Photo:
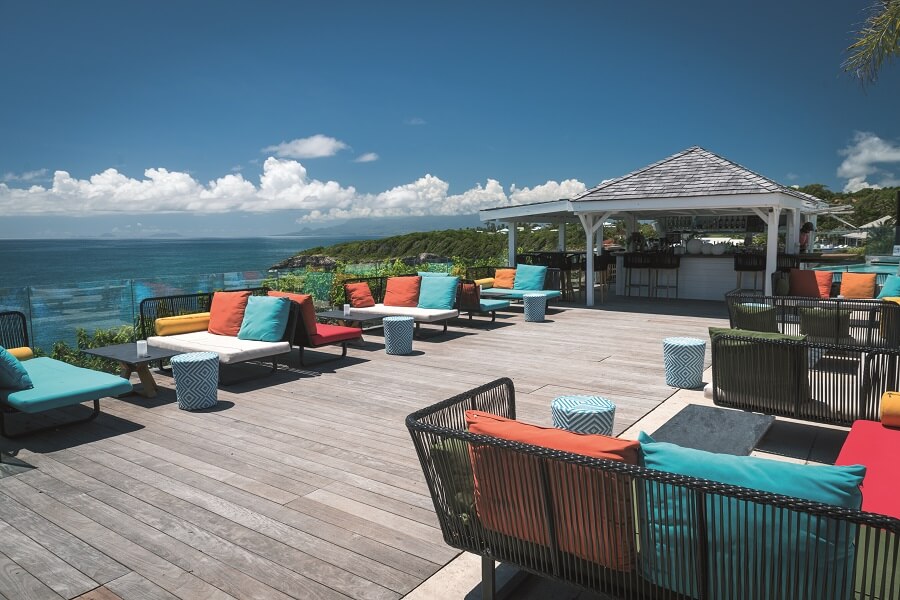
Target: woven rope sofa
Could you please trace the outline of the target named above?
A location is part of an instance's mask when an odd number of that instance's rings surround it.
[[[525,294],[541,293],[546,296],[548,303],[562,297],[562,285],[561,272],[559,268],[528,265],[521,265],[526,269],[534,269],[538,268],[544,270],[543,286],[538,289],[530,289],[511,285],[507,287],[494,287],[498,271],[504,270],[509,271],[515,271],[517,267],[513,266],[501,266],[471,267],[466,269],[466,279],[471,280],[482,287],[482,292],[503,294],[507,298],[521,300]]]
[[[657,470],[617,460],[590,457],[470,431],[473,410],[515,420],[515,392],[510,379],[500,379],[411,414],[406,420],[447,545],[482,556],[482,593],[486,600],[495,597],[494,561],[509,563],[531,573],[566,582],[608,598],[787,599],[832,600],[852,598],[900,599],[900,520],[884,515]],[[840,469],[791,465],[800,468]]]
[[[344,297],[353,306],[352,310],[355,317],[367,314],[382,316],[411,316],[415,322],[416,333],[418,333],[422,323],[443,325],[442,333],[447,331],[449,320],[459,317],[459,310],[455,309],[455,289],[453,299],[445,306],[438,308],[428,308],[417,305],[408,306],[392,305],[385,302],[391,282],[405,280],[413,281],[413,278],[419,278],[421,287],[423,277],[416,275],[403,275],[390,277],[383,276],[363,277],[349,279],[344,282]],[[371,295],[371,304],[367,306],[360,306],[350,297],[354,294],[349,288],[355,284],[366,284]],[[416,298],[409,298],[415,303]]]

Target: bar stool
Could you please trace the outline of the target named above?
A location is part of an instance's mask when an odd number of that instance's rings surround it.
[[[752,252],[753,253],[738,253],[734,255],[734,269],[736,273],[737,280],[736,287],[743,290],[743,275],[746,273],[752,273],[753,277],[753,288],[747,288],[757,292],[762,290],[758,281],[759,278],[764,283],[764,274],[766,266],[766,258],[764,254]],[[757,277],[762,274],[762,278]]]
[[[653,255],[645,253],[626,253],[623,258],[623,266],[626,271],[624,286],[625,295],[630,296],[632,288],[638,288],[638,295],[642,295],[640,289],[647,288],[647,297],[651,296],[651,279],[650,272]],[[646,274],[646,283],[642,283],[644,271]],[[635,275],[637,279],[637,283],[632,282]]]
[[[680,264],[681,256],[673,253],[660,253],[653,254],[650,267],[653,277],[653,286],[652,291],[654,297],[658,297],[660,290],[665,290],[667,299],[673,297],[669,294],[674,289],[674,298],[678,299],[678,288]],[[665,276],[665,284],[659,284],[659,276],[662,271]],[[674,273],[674,285],[671,281]]]
[[[611,279],[610,272],[614,270],[616,258],[608,253],[594,255],[594,285],[595,289],[599,287],[600,291],[600,301],[605,302],[605,296],[610,286]]]

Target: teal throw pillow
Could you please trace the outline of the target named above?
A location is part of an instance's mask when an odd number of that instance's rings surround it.
[[[33,383],[28,373],[19,360],[4,348],[0,346],[0,388],[15,390],[33,389]]]
[[[734,578],[742,578],[748,586],[744,598],[792,597],[791,590],[804,589],[814,598],[852,598],[856,526],[846,521],[841,522],[800,512],[707,493],[705,497],[706,545],[710,567],[707,584],[712,597],[725,597],[724,591],[732,589]],[[639,435],[644,467],[851,509],[860,509],[862,499],[859,487],[865,475],[865,466],[812,466],[754,457],[717,454],[655,441],[643,432]],[[642,531],[643,547],[650,550],[644,557],[645,574],[655,583],[686,595],[697,597],[699,588],[695,569],[697,542],[695,495],[683,487],[646,481],[644,493],[648,524]],[[673,548],[682,548],[686,555],[673,552]],[[821,577],[822,573],[837,574],[833,577]]]
[[[516,265],[513,289],[518,290],[543,290],[547,270],[547,266],[540,266],[520,264]]]
[[[732,317],[735,327],[739,329],[756,331],[778,333],[777,315],[775,307],[759,303],[740,303],[732,306]]]
[[[423,272],[417,272],[417,275],[421,277],[447,277],[451,274],[447,272],[435,272],[425,271]]]
[[[452,310],[455,304],[459,277],[423,277],[420,286],[418,308]]]
[[[237,336],[239,339],[272,342],[282,341],[288,321],[291,301],[285,297],[249,296],[242,323]]]
[[[900,297],[900,276],[894,275],[889,275],[886,279],[877,297],[877,298],[894,297]]]

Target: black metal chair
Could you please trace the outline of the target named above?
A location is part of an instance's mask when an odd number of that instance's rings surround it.
[[[666,294],[666,298],[672,298],[671,293],[674,289],[674,298],[678,299],[678,291],[680,262],[681,256],[672,253],[660,252],[652,255],[650,266],[650,270],[652,274],[653,282],[652,292],[654,297],[659,297],[660,291],[664,290]],[[665,277],[665,284],[660,284],[660,276],[661,272]],[[674,284],[672,281],[674,276]]]
[[[641,290],[646,289],[648,298],[652,295],[651,265],[653,260],[653,255],[648,253],[636,253],[633,252],[624,254],[623,267],[626,269],[624,291],[626,296],[632,296],[631,290],[636,288],[638,291],[638,295],[642,295]],[[646,283],[644,283],[644,275],[646,275]],[[636,277],[637,282],[633,281]]]
[[[766,257],[764,254],[756,252],[743,252],[734,255],[734,269],[736,273],[736,288],[741,289],[749,289],[757,291],[762,291],[759,281],[765,282]],[[745,273],[751,273],[753,276],[753,288],[743,288],[743,277]]]
[[[0,313],[0,346],[7,348],[19,348],[30,347],[27,325],[27,319],[24,313],[17,311],[4,311]]]

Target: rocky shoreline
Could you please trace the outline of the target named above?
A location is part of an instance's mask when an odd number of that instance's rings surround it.
[[[310,255],[297,255],[273,265],[270,269],[277,270],[306,269],[311,268],[325,270],[333,270],[339,261],[337,258],[322,254],[314,254]],[[420,265],[430,263],[447,263],[452,262],[450,258],[430,253],[422,253],[416,256],[399,257],[395,259],[390,259],[372,260],[371,262],[383,262],[386,260],[399,260],[404,264],[411,266]],[[359,259],[359,262],[370,262],[365,259]]]

